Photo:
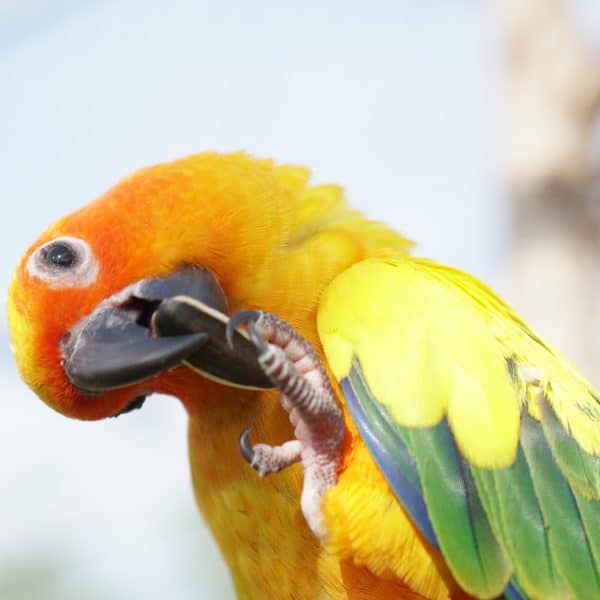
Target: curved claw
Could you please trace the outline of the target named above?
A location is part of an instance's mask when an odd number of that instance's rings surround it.
[[[242,310],[231,316],[227,324],[225,334],[226,340],[229,346],[233,349],[233,335],[235,330],[242,325],[247,325],[250,339],[257,349],[261,352],[267,351],[267,346],[264,340],[256,330],[255,324],[261,316],[261,312],[257,310]]]
[[[254,451],[250,442],[249,437],[252,429],[253,428],[249,427],[242,432],[239,438],[239,448],[242,455],[245,460],[252,466],[254,461],[255,455]]]

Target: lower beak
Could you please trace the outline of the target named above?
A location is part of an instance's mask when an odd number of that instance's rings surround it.
[[[272,386],[259,368],[252,346],[242,332],[236,332],[235,350],[226,343],[224,332],[228,321],[226,297],[216,279],[209,270],[185,266],[173,275],[163,278],[141,280],[102,302],[94,312],[74,327],[61,343],[64,370],[70,382],[83,393],[96,394],[137,383],[184,364],[188,365],[207,376],[226,384],[254,388],[267,388]]]

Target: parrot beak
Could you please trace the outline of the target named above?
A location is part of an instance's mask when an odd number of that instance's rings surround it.
[[[184,267],[173,275],[163,278],[141,280],[105,300],[87,317],[70,330],[61,343],[64,371],[70,382],[85,394],[96,394],[138,383],[184,364],[208,377],[229,385],[259,389],[273,387],[260,370],[253,347],[243,332],[236,331],[234,348],[226,344],[225,329],[228,321],[226,297],[216,278],[206,269]]]

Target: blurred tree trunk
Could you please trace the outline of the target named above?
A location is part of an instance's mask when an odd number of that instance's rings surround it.
[[[600,367],[598,310],[600,254],[598,215],[593,211],[597,165],[592,150],[592,134],[600,104],[600,58],[583,42],[569,16],[567,0],[496,0],[504,57],[504,117],[502,131],[502,171],[511,205],[511,239],[507,262],[508,295],[514,305],[536,330],[558,347],[592,380],[600,381]]]

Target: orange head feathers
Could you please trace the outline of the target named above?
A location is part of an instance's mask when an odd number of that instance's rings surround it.
[[[24,381],[49,405],[68,416],[92,420],[120,413],[139,395],[155,391],[173,392],[178,370],[154,368],[150,376],[137,382],[138,376],[105,389],[84,390],[65,374],[66,356],[80,340],[69,342],[77,328],[108,299],[136,282],[169,276],[188,264],[201,268],[212,275],[224,293],[230,310],[252,306],[274,311],[297,323],[313,311],[322,288],[343,268],[370,253],[370,245],[376,243],[378,249],[406,247],[407,242],[387,228],[368,222],[346,206],[339,188],[330,185],[307,187],[308,173],[305,169],[281,166],[240,153],[228,155],[203,154],[141,170],[118,184],[97,200],[50,226],[25,254],[18,266],[10,288],[8,310],[15,357]],[[320,257],[317,266],[304,258],[309,253]],[[203,379],[194,374],[194,386]]]

